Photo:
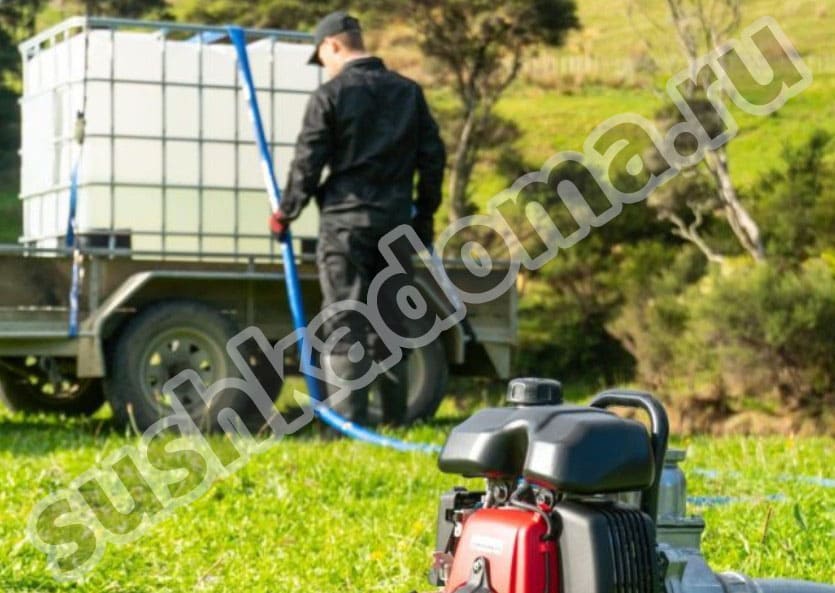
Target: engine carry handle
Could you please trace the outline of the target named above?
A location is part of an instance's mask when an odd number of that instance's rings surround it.
[[[614,389],[602,392],[592,399],[590,406],[602,409],[616,406],[640,409],[646,412],[650,419],[651,442],[655,467],[655,472],[652,484],[646,489],[642,491],[641,502],[641,509],[656,522],[657,518],[659,490],[669,436],[669,422],[667,414],[662,404],[649,393],[631,390]]]

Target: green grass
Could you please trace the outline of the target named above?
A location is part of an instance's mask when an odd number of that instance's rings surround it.
[[[650,48],[651,53],[667,58],[671,55],[680,55],[680,49],[676,37],[666,28],[670,23],[665,1],[657,0],[583,0],[577,3],[579,17],[586,31],[573,34],[573,39],[584,37],[594,56],[629,56],[638,51]],[[778,0],[747,0],[741,4],[742,28],[763,16],[771,16],[776,20],[802,55],[831,53],[835,46],[835,40],[832,35],[835,24],[835,2],[831,0],[805,0],[789,3]],[[635,8],[632,20],[628,16],[628,8],[631,4]]]
[[[112,430],[102,417],[84,421],[0,415],[0,590],[5,591],[176,592],[209,591],[275,592],[282,591],[352,592],[428,590],[424,577],[433,545],[436,504],[440,492],[464,480],[438,472],[433,457],[419,453],[405,454],[347,441],[325,442],[311,436],[291,438],[251,460],[242,470],[212,487],[206,495],[159,524],[133,544],[110,548],[84,584],[58,584],[48,573],[43,555],[25,541],[24,530],[29,511],[39,499],[63,486],[111,452],[137,439]],[[835,549],[835,491],[804,483],[776,481],[781,474],[830,476],[835,440],[828,438],[794,440],[790,438],[695,438],[685,443],[691,452],[686,467],[739,472],[712,480],[690,473],[690,494],[744,496],[747,502],[702,509],[708,524],[704,548],[715,569],[738,569],[756,576],[782,576],[834,582],[832,559]],[[439,442],[462,414],[448,401],[433,424],[402,431],[402,437]],[[764,495],[782,492],[786,500],[770,502]]]

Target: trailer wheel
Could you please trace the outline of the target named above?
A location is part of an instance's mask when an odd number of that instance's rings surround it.
[[[436,340],[423,347],[412,351],[409,355],[409,390],[407,404],[406,424],[410,424],[419,420],[428,419],[433,417],[444,396],[448,378],[448,366],[445,349],[440,340]],[[369,393],[368,419],[371,424],[379,424],[382,420],[382,408],[379,390],[372,384]]]
[[[75,376],[74,360],[31,356],[23,358],[5,358],[0,361],[0,401],[12,411],[33,412],[56,412],[68,415],[88,415],[94,413],[105,402],[101,380],[93,378],[79,379]]]
[[[194,302],[180,301],[153,305],[135,316],[118,336],[109,364],[108,376],[105,380],[105,391],[116,418],[121,424],[132,424],[142,432],[161,418],[172,414],[175,410],[168,395],[163,392],[163,385],[183,370],[190,369],[197,373],[205,386],[210,386],[219,380],[227,378],[240,378],[241,374],[226,352],[227,341],[238,331],[232,320],[208,306]],[[223,391],[207,406],[196,390],[185,384],[178,392],[181,402],[201,431],[217,430],[217,413],[226,408],[235,410],[251,433],[256,434],[265,424],[264,418],[246,395],[236,390]],[[265,357],[250,352],[243,354],[273,402],[280,391],[280,380]]]

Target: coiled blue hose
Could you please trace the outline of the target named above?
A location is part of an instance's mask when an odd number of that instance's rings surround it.
[[[298,273],[294,256],[291,236],[289,231],[280,243],[287,294],[294,326],[300,335],[299,349],[302,372],[310,395],[313,401],[314,412],[320,420],[345,436],[364,442],[403,451],[418,451],[435,454],[441,450],[439,446],[427,443],[412,443],[385,436],[358,425],[342,417],[322,401],[319,383],[311,372],[312,361],[305,347],[307,321],[304,309]],[[263,170],[264,180],[272,211],[277,212],[281,197],[269,148],[267,143],[246,48],[245,33],[239,26],[228,26],[227,31],[237,53],[239,67],[242,78]]]

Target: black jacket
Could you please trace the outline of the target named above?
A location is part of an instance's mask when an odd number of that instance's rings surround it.
[[[416,218],[430,219],[440,203],[446,152],[419,84],[387,69],[379,58],[367,57],[348,62],[341,73],[315,90],[309,101],[280,208],[287,220],[296,219],[310,199],[315,197],[322,213],[352,212],[394,225],[409,222],[413,203],[417,210]],[[330,170],[327,179],[320,185],[321,174],[325,165]],[[416,196],[414,178],[417,171],[418,177]]]

